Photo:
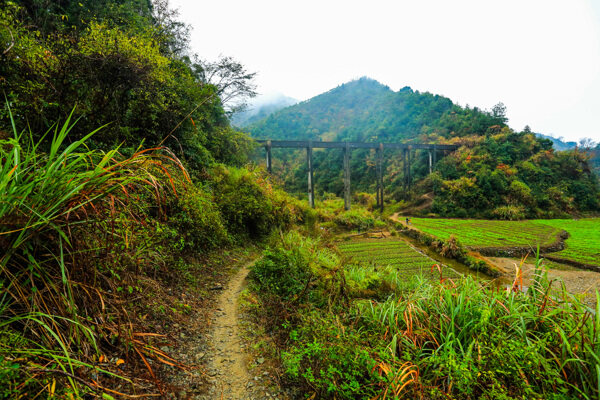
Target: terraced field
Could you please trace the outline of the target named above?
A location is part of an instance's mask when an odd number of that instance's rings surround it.
[[[553,243],[562,229],[560,225],[550,225],[537,221],[507,221],[485,220],[440,219],[426,218],[411,218],[411,225],[424,232],[444,240],[448,239],[453,234],[462,244],[473,248],[492,247],[523,247],[530,246],[534,248],[539,244],[540,246],[549,245]]]
[[[562,251],[548,254],[549,256],[581,263],[589,265],[600,266],[600,218],[590,218],[592,219],[570,220],[561,219],[559,220],[536,220],[535,222],[558,229],[564,229],[571,235],[566,241],[566,248]]]
[[[347,256],[353,261],[359,264],[367,264],[381,266],[391,266],[400,272],[410,275],[420,274],[435,278],[439,278],[439,272],[430,270],[432,266],[437,262],[417,251],[406,242],[398,239],[363,239],[342,243],[337,246],[343,255]],[[459,275],[453,270],[448,268],[444,268],[443,277],[456,277]]]

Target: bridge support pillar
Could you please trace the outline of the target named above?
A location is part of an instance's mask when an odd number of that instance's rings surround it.
[[[433,164],[432,168],[434,167],[437,162],[437,152],[436,145],[434,145],[432,146],[433,160]]]
[[[312,151],[313,149],[312,140],[309,140],[307,150],[308,177],[308,199],[310,207],[315,208],[314,189],[313,168]]]
[[[343,166],[344,170],[344,206],[345,210],[349,210],[351,206],[351,194],[350,171],[350,148],[348,142],[346,142],[344,150]]]
[[[428,158],[429,174],[433,173],[432,172],[433,167],[432,164],[432,151],[430,148],[428,151]]]
[[[407,159],[406,157],[407,163],[407,189],[410,190],[411,186],[411,147],[409,144],[407,151]]]
[[[266,149],[266,163],[267,171],[270,173],[272,173],[272,157],[271,148],[272,148],[271,144],[271,140],[268,140],[265,147]]]
[[[383,212],[384,205],[383,174],[383,145],[381,142],[377,151],[377,198],[378,206],[381,212]]]

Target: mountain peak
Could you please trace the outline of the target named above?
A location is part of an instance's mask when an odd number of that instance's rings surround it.
[[[430,125],[436,121],[454,105],[448,98],[427,93],[414,92],[408,85],[397,92],[373,79],[365,76],[342,84],[326,92],[295,105],[279,111],[262,120],[250,125],[249,129],[254,137],[298,140],[305,139],[368,141],[374,140],[389,141],[407,140],[420,134],[423,126]]]

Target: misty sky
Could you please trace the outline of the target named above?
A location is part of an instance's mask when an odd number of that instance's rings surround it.
[[[214,60],[221,55],[234,57],[252,71],[259,72],[256,81],[260,93],[279,92],[302,101],[364,75],[373,78],[395,90],[405,86],[446,96],[458,103],[489,109],[501,100],[506,105],[510,126],[519,130],[528,124],[535,131],[571,140],[588,137],[600,142],[600,0],[503,0],[339,1],[335,0],[273,1],[221,0],[215,1],[171,0],[172,6],[179,8],[182,20],[193,26],[191,47],[201,58]]]

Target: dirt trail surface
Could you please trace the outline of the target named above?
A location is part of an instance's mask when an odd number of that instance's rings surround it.
[[[211,356],[207,365],[207,373],[209,377],[209,395],[203,398],[217,400],[236,400],[281,399],[286,398],[276,383],[271,371],[267,370],[263,364],[266,360],[262,357],[255,358],[251,353],[246,351],[248,344],[243,341],[243,329],[240,324],[246,316],[240,314],[240,296],[246,285],[250,267],[254,262],[247,264],[232,276],[229,282],[217,300],[217,306],[212,319],[212,332],[209,338],[208,351]],[[248,366],[252,366],[252,371],[248,371]]]
[[[594,271],[584,270],[573,267],[565,266],[561,266],[561,270],[552,268],[548,270],[548,275],[549,279],[558,279],[565,283],[567,290],[572,293],[593,295],[596,289],[600,290],[600,273]],[[506,272],[506,276],[514,278],[515,274],[515,265],[519,263],[517,260],[509,258],[493,257],[487,257],[491,262]],[[533,264],[525,263],[522,268],[523,270],[524,285],[529,286],[533,278],[535,268]]]
[[[169,327],[162,350],[183,364],[186,368],[165,367],[161,370],[160,377],[165,384],[162,398],[173,400],[257,400],[261,399],[280,400],[289,399],[287,391],[281,390],[277,370],[271,366],[267,359],[255,349],[255,343],[248,343],[248,327],[252,326],[249,315],[240,309],[240,296],[246,286],[246,280],[250,266],[256,261],[257,253],[229,254],[218,268],[206,269],[206,275],[197,283],[199,292],[194,295],[190,293],[182,294],[193,311],[188,315],[179,315],[179,319]]]
[[[212,391],[215,399],[243,399],[250,398],[247,393],[248,384],[252,379],[246,367],[247,363],[246,356],[241,347],[241,340],[238,325],[238,299],[245,286],[246,278],[249,272],[249,265],[244,265],[231,279],[227,287],[219,297],[218,304],[213,321],[213,337],[212,346],[213,360],[208,372],[210,376],[216,377],[211,381],[215,385]]]

